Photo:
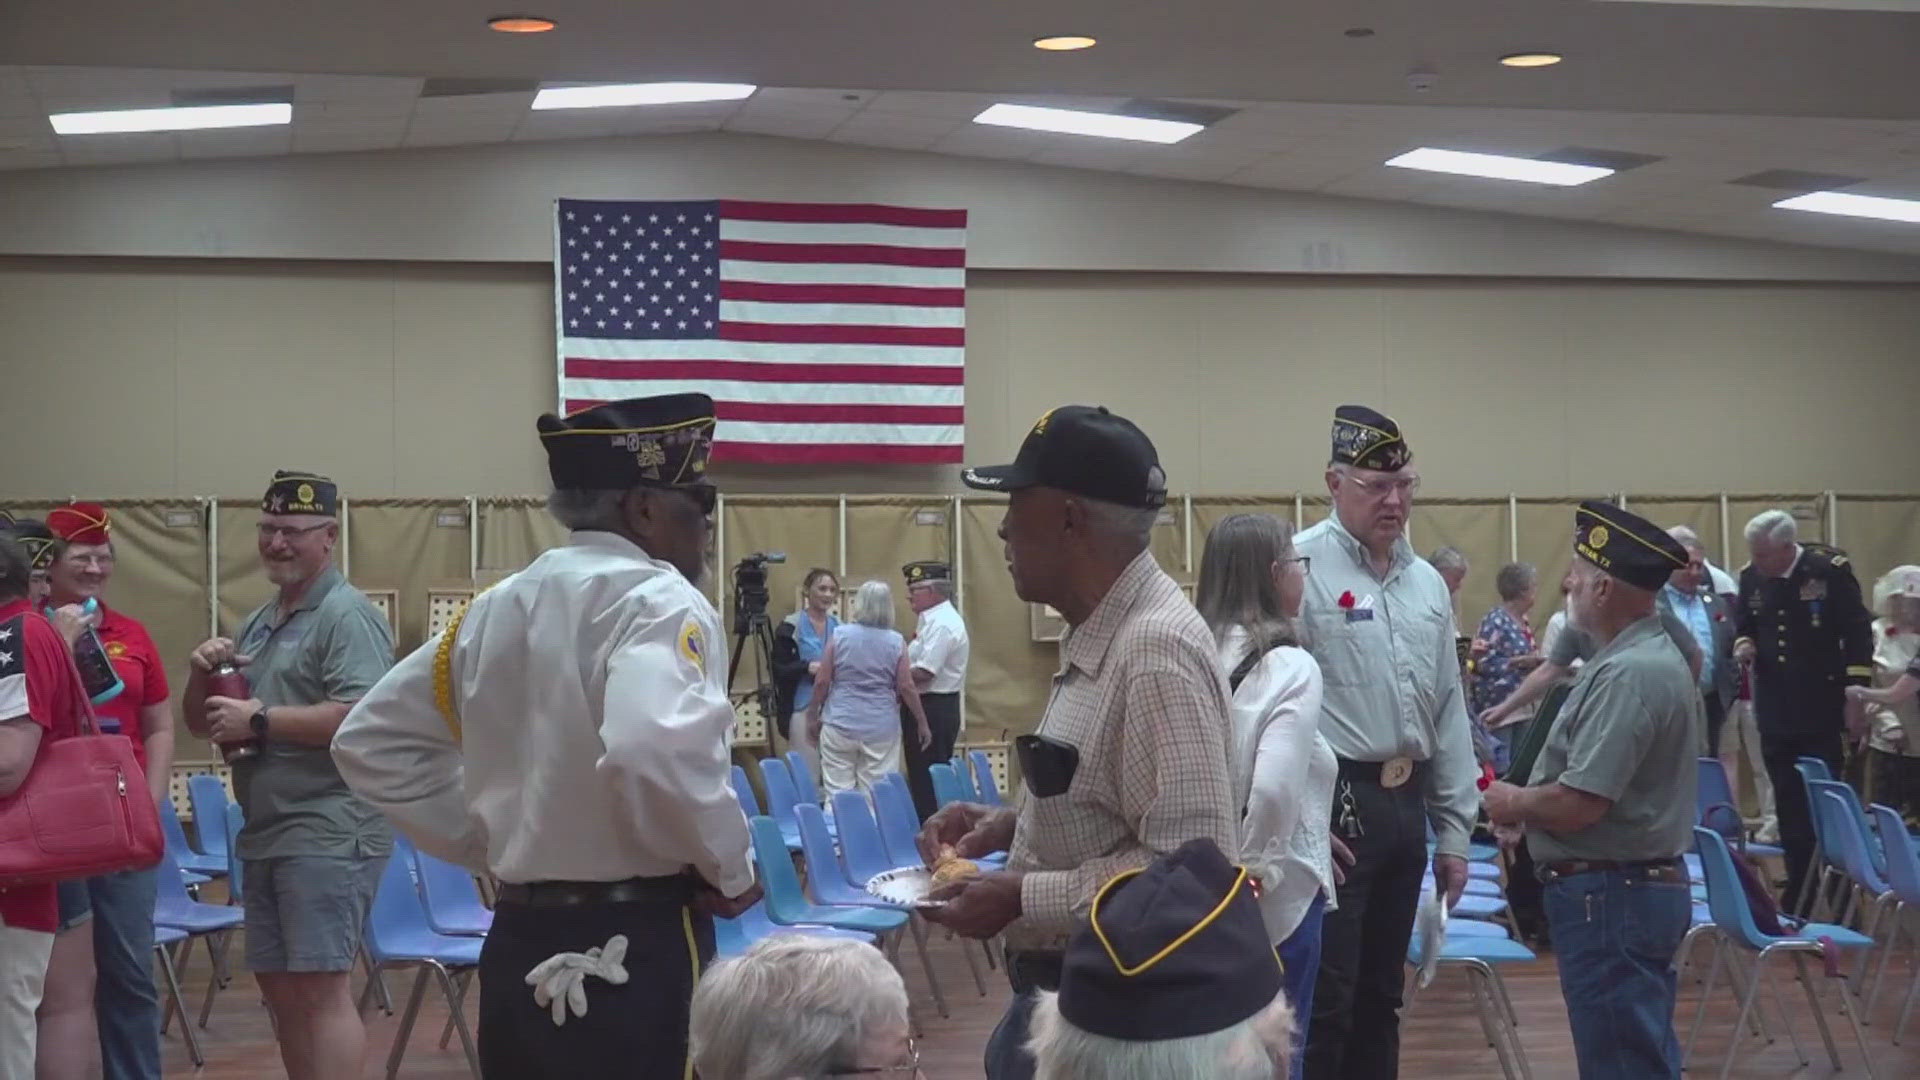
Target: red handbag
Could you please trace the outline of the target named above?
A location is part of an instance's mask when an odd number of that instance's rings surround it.
[[[78,703],[77,734],[43,742],[25,782],[14,794],[0,800],[0,887],[51,883],[156,866],[165,848],[159,813],[126,737],[100,733],[70,652],[65,650],[70,699]]]

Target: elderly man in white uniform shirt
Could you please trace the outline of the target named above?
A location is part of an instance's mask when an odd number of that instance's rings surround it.
[[[968,628],[954,603],[951,565],[941,560],[923,560],[902,567],[910,605],[918,617],[917,631],[907,650],[911,671],[933,739],[924,749],[917,735],[917,722],[904,707],[901,714],[908,781],[922,823],[938,809],[929,772],[931,764],[950,760],[963,721],[960,705],[970,651]]]
[[[691,991],[714,952],[712,915],[736,915],[757,899],[746,822],[728,785],[730,707],[717,611],[697,589],[717,493],[704,477],[715,413],[705,394],[618,401],[538,422],[554,487],[548,508],[573,531],[570,540],[475,600],[458,621],[401,662],[353,708],[333,742],[333,755],[349,785],[423,850],[499,879],[499,903],[481,955],[480,1058],[487,1080],[610,1076],[689,1077],[687,1036]]]
[[[1313,560],[1300,622],[1304,644],[1321,666],[1324,682],[1320,730],[1338,759],[1332,816],[1337,861],[1346,863],[1335,910],[1323,922],[1322,956],[1305,1056],[1306,1080],[1390,1080],[1397,1075],[1403,970],[1427,861],[1426,829],[1430,821],[1438,843],[1431,865],[1439,890],[1452,904],[1465,886],[1467,843],[1478,807],[1477,768],[1460,678],[1450,594],[1440,573],[1413,552],[1404,534],[1418,480],[1410,451],[1394,421],[1366,407],[1347,405],[1336,410],[1327,480],[1334,512],[1294,540],[1298,554]]]

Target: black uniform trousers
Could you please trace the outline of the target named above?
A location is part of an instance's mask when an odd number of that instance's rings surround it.
[[[932,764],[947,761],[951,758],[961,723],[960,695],[956,693],[923,693],[920,698],[932,736],[931,744],[924,750],[920,749],[917,725],[910,710],[901,708],[904,756],[908,783],[918,815],[923,823],[938,809],[929,770]]]
[[[1356,861],[1337,890],[1337,910],[1327,911],[1322,928],[1322,954],[1305,1053],[1305,1080],[1392,1080],[1397,1076],[1400,1043],[1399,1024],[1405,966],[1423,879],[1429,867],[1426,843],[1425,762],[1402,785],[1389,789],[1365,777],[1365,766],[1350,775],[1349,763],[1343,760],[1335,791],[1333,830],[1353,852]],[[1349,838],[1341,828],[1343,793],[1349,792],[1361,835]]]
[[[1821,733],[1761,731],[1762,761],[1773,786],[1781,843],[1784,849],[1788,876],[1784,898],[1797,899],[1810,866],[1816,840],[1805,783],[1796,767],[1797,759],[1803,756],[1816,757],[1826,761],[1836,777],[1842,774],[1843,738],[1837,729]]]
[[[683,900],[664,895],[657,899],[550,906],[500,903],[481,952],[478,1048],[483,1080],[583,1080],[588,1077],[620,1076],[659,1080],[685,1080],[692,1075],[688,1044],[690,1003],[695,984],[715,954],[712,918],[691,908],[692,884]],[[592,976],[584,983],[589,1009],[584,1017],[568,1015],[563,1025],[554,1025],[549,1008],[538,1005],[524,976],[554,954],[603,947],[615,933],[627,936],[627,983],[616,986]]]

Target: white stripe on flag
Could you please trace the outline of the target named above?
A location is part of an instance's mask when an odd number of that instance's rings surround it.
[[[722,420],[717,426],[715,437],[717,441],[790,444],[837,443],[958,446],[964,443],[964,430],[962,425],[924,425],[825,423],[789,423]]]
[[[566,398],[580,400],[615,400],[640,394],[653,395],[692,392],[704,393],[717,400],[778,404],[810,404],[962,406],[964,387],[905,384],[802,383],[725,380],[652,379],[638,374],[631,380],[575,378],[565,380]],[[644,372],[644,367],[636,366],[636,372]]]
[[[886,285],[943,288],[964,288],[965,269],[957,267],[921,267],[858,263],[781,263],[743,260],[721,259],[720,275],[724,281],[779,283]]]
[[[817,304],[722,300],[718,306],[722,320],[741,322],[816,325],[830,324],[961,328],[965,326],[965,310],[958,307],[915,307],[879,304]]]
[[[568,337],[561,340],[561,357],[636,361],[636,375],[642,374],[644,360],[742,361],[764,363],[893,365],[898,366],[964,366],[962,347],[926,346],[824,344],[820,345],[706,340],[694,341],[604,339]]]
[[[28,715],[30,707],[28,697],[25,673],[21,672],[0,677],[0,717],[11,719]],[[24,644],[17,642],[12,644],[24,650]]]
[[[865,244],[904,247],[960,250],[965,248],[966,233],[964,228],[947,229],[885,225],[754,221],[723,218],[720,229],[720,239],[770,243],[813,244]]]

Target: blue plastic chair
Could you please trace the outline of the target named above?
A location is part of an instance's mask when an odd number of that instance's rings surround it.
[[[160,812],[165,847],[172,858],[177,871],[184,871],[211,877],[223,876],[227,871],[227,861],[224,855],[218,857],[199,853],[190,846],[171,798],[160,800]]]
[[[996,806],[1003,805],[1004,801],[993,772],[990,761],[986,753],[980,750],[970,750],[967,755],[972,765],[976,786],[980,801],[987,805]]]
[[[1882,959],[1868,998],[1867,1008],[1870,1015],[1909,910],[1920,910],[1920,855],[1910,843],[1897,842],[1907,836],[1904,822],[1898,812],[1887,806],[1874,804],[1869,808],[1887,850],[1887,880],[1897,898],[1891,929],[1887,934]],[[1894,1043],[1898,1044],[1920,993],[1920,964],[1916,964],[1910,986],[1893,1037]]]
[[[1504,895],[1498,881],[1482,878],[1477,878],[1470,875],[1463,889],[1463,896],[1493,897],[1498,898]]]
[[[854,940],[867,944],[875,944],[875,936],[866,932],[843,930],[821,926],[778,926],[768,918],[763,902],[757,902],[735,919],[716,918],[714,922],[716,937],[716,954],[721,958],[730,958],[745,952],[754,943],[767,937],[785,934],[804,934]]]
[[[244,905],[243,861],[238,855],[238,835],[244,823],[242,811],[237,803],[229,802],[224,809],[225,834],[227,839],[228,861],[227,889],[229,903],[233,905]]]
[[[882,775],[872,792],[875,815],[888,855],[896,866],[918,866],[924,864],[918,853],[917,838],[920,822],[904,779],[897,772]]]
[[[958,781],[964,801],[978,803],[980,799],[972,769],[964,756],[956,754],[949,763]]]
[[[832,796],[833,811],[840,826],[839,840],[845,878],[849,885],[863,889],[867,883],[880,874],[899,868],[921,866],[917,852],[910,864],[897,863],[889,852],[867,798],[858,791],[840,791]]]
[[[1476,862],[1469,862],[1467,867],[1470,880],[1499,881],[1504,873],[1498,863]]]
[[[366,920],[365,947],[374,976],[392,968],[411,966],[418,970],[387,1061],[387,1076],[396,1076],[422,1003],[429,975],[437,982],[474,1076],[480,1075],[477,1053],[462,1007],[467,985],[477,967],[483,942],[481,937],[445,935],[434,931],[415,882],[416,850],[403,836],[396,835],[392,856],[387,860]],[[367,993],[371,993],[374,979],[370,978]]]
[[[802,800],[818,805],[822,803],[822,794],[814,779],[811,769],[805,759],[798,751],[788,750],[783,756],[797,793]]]
[[[1449,918],[1436,967],[1460,969],[1467,975],[1477,1013],[1487,1042],[1494,1048],[1506,1078],[1531,1077],[1531,1070],[1518,1034],[1518,1020],[1497,965],[1533,961],[1537,957],[1525,945],[1508,937],[1505,931],[1490,924]],[[1417,933],[1409,941],[1408,962],[1418,967],[1424,955]],[[1417,985],[1409,987],[1406,1009],[1411,1010]],[[1477,928],[1490,927],[1492,932]]]
[[[1449,912],[1450,919],[1496,919],[1507,913],[1509,905],[1504,897],[1497,894],[1493,896],[1479,895],[1467,890]]]
[[[184,1003],[172,950],[189,939],[189,934],[177,928],[155,925],[154,930],[154,953],[160,966],[167,996],[165,1013],[169,1018],[175,1011],[184,1015]],[[197,1069],[205,1066],[205,1060],[192,1025],[183,1024],[182,1030],[191,1057]]]
[[[1737,807],[1737,801],[1723,763],[1717,758],[1701,757],[1697,759],[1697,824],[1716,829],[1728,838],[1744,838],[1745,824]],[[1779,846],[1746,841],[1743,848],[1747,854],[1759,857],[1784,857],[1784,849]]]
[[[414,852],[418,887],[430,927],[437,933],[452,936],[485,936],[491,928],[495,913],[483,903],[473,875],[465,869],[437,858],[416,848]]]
[[[177,964],[184,965],[194,940],[205,939],[212,970],[198,1025],[206,1028],[215,992],[227,981],[225,959],[234,931],[244,924],[244,912],[238,907],[200,903],[190,897],[171,850],[165,850],[156,876],[156,896],[153,920],[156,925],[183,931],[187,936],[174,959]]]
[[[940,808],[956,802],[971,801],[966,798],[964,788],[953,766],[946,762],[937,762],[929,765],[929,773],[936,803]]]
[[[228,796],[226,787],[218,777],[210,774],[196,774],[188,778],[188,800],[196,824],[195,835],[198,844],[195,850],[204,855],[226,858],[227,848],[224,824],[226,807],[231,800]]]
[[[1759,931],[1741,882],[1737,876],[1726,839],[1713,829],[1694,827],[1695,844],[1707,879],[1709,910],[1718,935],[1726,943],[1755,954],[1734,1028],[1735,1044],[1730,1047],[1720,1075],[1724,1079],[1730,1071],[1740,1035],[1745,1031],[1756,1000],[1767,960],[1782,953],[1791,956],[1835,1070],[1843,1067],[1818,996],[1809,977],[1807,955],[1824,956],[1823,938],[1838,948],[1872,948],[1873,939],[1837,924],[1806,923],[1787,936],[1770,936]],[[1717,951],[1682,1062],[1689,1058],[1725,957]],[[1873,1074],[1869,1051],[1852,1003],[1852,995],[1843,985],[1837,1000],[1852,1027],[1870,1078]],[[1803,1066],[1807,1064],[1788,1016],[1788,1033]],[[1731,979],[1737,980],[1742,973],[1738,965],[1726,964]]]
[[[731,769],[731,778],[730,785],[745,816],[749,818],[762,814],[756,795],[752,789],[745,770],[740,765],[733,765]]]
[[[1816,791],[1832,791],[1847,807],[1851,820],[1865,824],[1869,819],[1857,792],[1851,785],[1840,781],[1816,779],[1808,781]],[[1876,830],[1864,834],[1868,856],[1876,870],[1884,877],[1886,869],[1885,854],[1880,845],[1878,834]]]
[[[1831,781],[1815,781],[1816,813],[1825,815],[1825,832],[1833,844],[1832,852],[1840,873],[1852,884],[1836,920],[1841,923],[1856,922],[1867,936],[1883,935],[1889,939],[1896,935],[1885,931],[1889,908],[1898,919],[1899,898],[1868,854],[1869,840],[1865,818],[1854,815],[1849,805],[1856,805],[1833,790],[1838,784]],[[1863,954],[1856,980],[1861,1000],[1865,1002],[1867,969],[1873,953]],[[1859,913],[1862,908],[1869,910],[1864,920]]]
[[[768,805],[766,813],[774,819],[789,851],[796,852],[800,850],[798,827],[793,808],[801,801],[786,762],[779,758],[766,758],[758,762]]]
[[[910,931],[937,1008],[943,1018],[950,1016],[941,986],[928,953],[925,925],[907,908],[879,898],[848,883],[848,872],[835,853],[833,842],[826,832],[824,814],[820,807],[804,803],[796,808],[803,846],[803,857],[807,870],[807,885],[815,902],[830,906],[871,908],[897,918],[898,922],[881,933],[907,927]],[[836,792],[839,796],[858,793]]]
[[[1796,759],[1796,768],[1811,779],[1828,780],[1834,779],[1831,768],[1825,759],[1811,756],[1803,756]]]
[[[840,907],[815,904],[807,899],[776,822],[771,817],[757,816],[749,822],[754,854],[766,900],[768,913],[774,922],[785,925],[816,924],[883,935],[899,928],[905,921],[902,912],[859,907]]]

